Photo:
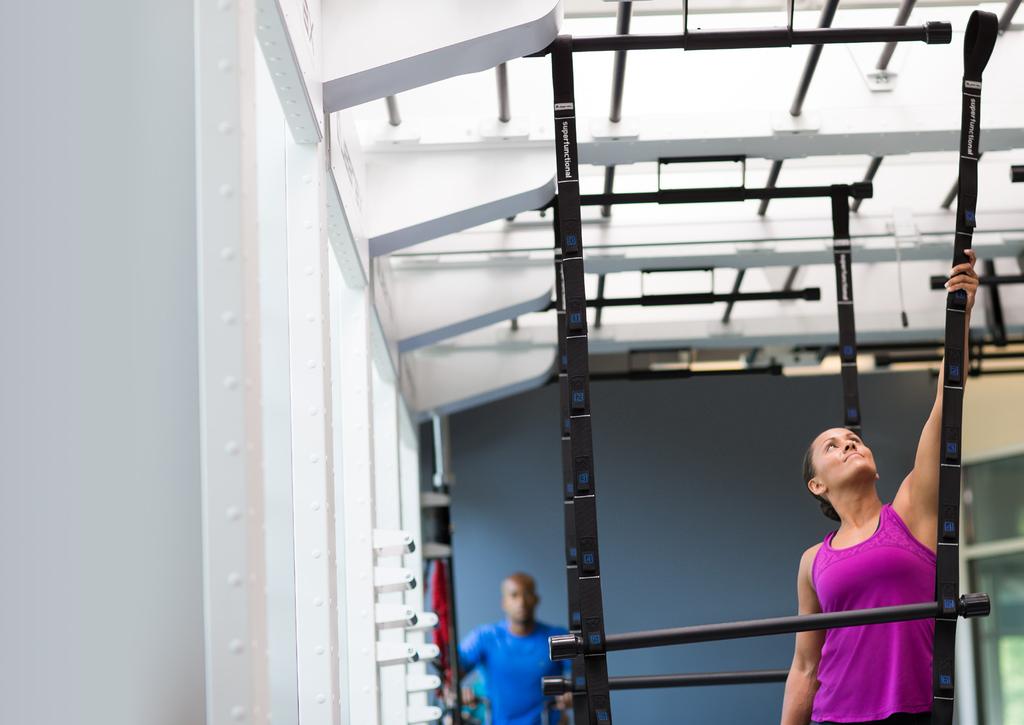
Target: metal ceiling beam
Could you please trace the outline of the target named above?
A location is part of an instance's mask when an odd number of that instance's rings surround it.
[[[612,88],[609,116],[609,121],[613,123],[619,123],[621,119],[622,104],[624,92],[625,72],[627,51],[621,50],[615,52],[613,69]],[[628,35],[632,13],[632,2],[619,2],[617,10],[616,33],[620,35]],[[613,192],[615,166],[606,166],[604,176],[604,193],[609,194]],[[610,216],[611,208],[607,205],[601,207],[601,216],[606,218]]]

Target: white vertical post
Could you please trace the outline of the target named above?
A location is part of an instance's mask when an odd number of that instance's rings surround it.
[[[266,564],[267,632],[269,695],[268,715],[275,725],[298,725],[298,695],[296,675],[296,611],[292,474],[291,392],[289,355],[287,213],[285,149],[287,128],[265,61],[256,57],[258,221],[260,242],[261,358]]]
[[[195,36],[198,256],[199,264],[200,382],[202,470],[207,725],[266,722],[268,691],[265,643],[266,631],[260,402],[258,240],[256,231],[255,176],[254,10],[250,0],[195,3]]]
[[[385,530],[401,530],[402,518],[398,464],[397,395],[396,384],[389,369],[383,369],[375,360],[373,366],[373,388],[376,527]],[[390,666],[381,671],[381,722],[385,725],[406,725],[406,667]],[[379,642],[400,644],[406,641],[404,629],[380,629],[377,637]],[[404,604],[405,594],[402,590],[378,594],[378,601],[383,604]],[[403,556],[399,555],[377,556],[377,567],[404,567]]]
[[[344,583],[345,603],[339,610],[339,628],[346,681],[342,687],[347,693],[347,702],[342,702],[342,722],[348,725],[378,725],[380,712],[378,668],[376,662],[374,567],[372,537],[374,521],[371,392],[369,358],[371,311],[368,287],[346,285],[337,267],[332,264],[331,285],[333,387],[335,406],[335,509],[341,516],[337,533],[337,550],[345,554],[338,560],[339,576]]]
[[[330,389],[328,377],[326,243],[322,219],[325,204],[323,193],[323,147],[316,145],[300,145],[288,139],[286,146],[288,217],[288,274],[292,408],[292,469],[294,510],[297,660],[300,722],[304,725],[335,725],[339,722],[338,641],[335,609],[337,602],[333,482],[329,474]]]
[[[418,612],[425,612],[424,594],[426,586],[426,575],[423,562],[423,547],[420,496],[419,446],[416,426],[403,400],[399,398],[399,421],[398,440],[399,472],[401,495],[402,529],[410,533],[418,544],[415,551],[405,557],[406,566],[416,572],[422,583],[418,588],[405,592],[405,605]],[[415,691],[408,695],[408,708],[422,711],[426,708],[428,700],[427,691]],[[426,662],[418,662],[407,666],[410,680],[422,680],[427,674]],[[417,647],[428,642],[428,632],[421,629],[407,634],[407,642]]]

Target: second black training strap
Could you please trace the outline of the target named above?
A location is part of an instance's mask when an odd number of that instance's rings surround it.
[[[849,202],[850,187],[846,185],[833,185],[830,193],[833,230],[833,255],[836,278],[836,287],[839,337],[839,355],[841,363],[841,377],[843,392],[843,411],[845,427],[859,433],[861,426],[861,415],[858,386],[857,352],[853,294],[852,265],[852,248],[849,229]]]
[[[933,725],[952,725],[954,710],[954,668],[957,603],[959,596],[959,527],[961,468],[961,436],[964,382],[966,375],[966,292],[959,290],[947,295],[941,425],[936,568],[936,594],[943,613],[936,619],[933,652]],[[998,21],[994,14],[975,10],[971,15],[965,34],[958,194],[953,266],[968,262],[966,252],[971,246],[976,219],[982,76],[997,37]]]

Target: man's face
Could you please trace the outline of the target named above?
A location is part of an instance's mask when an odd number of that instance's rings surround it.
[[[506,579],[502,585],[502,609],[509,620],[516,624],[525,625],[533,623],[535,610],[540,598],[536,595],[534,581],[527,577],[514,576]]]

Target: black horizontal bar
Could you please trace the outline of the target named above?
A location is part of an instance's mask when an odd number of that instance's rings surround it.
[[[983,286],[997,286],[1007,284],[1024,284],[1024,274],[1019,275],[1007,275],[985,276],[979,277],[979,284]],[[940,275],[935,275],[930,277],[930,286],[932,290],[938,290],[943,289],[945,283],[950,278]]]
[[[1012,165],[1011,168],[1011,182],[1024,182],[1024,165]]]
[[[774,300],[792,300],[799,299],[813,301],[820,300],[821,296],[820,288],[813,287],[799,290],[759,292],[724,293],[694,293],[645,295],[638,297],[589,299],[585,305],[589,308],[599,309],[610,307],[644,306],[646,307],[709,304],[721,302],[738,302]],[[554,309],[555,303],[551,302],[547,309]]]
[[[876,365],[885,367],[893,364],[906,363],[940,362],[944,356],[941,352],[916,354],[878,353],[874,355]],[[988,352],[975,357],[981,361],[990,360],[1012,360],[1019,359],[1024,360],[1024,352]]]
[[[782,365],[777,364],[766,366],[731,369],[700,369],[678,368],[646,370],[631,370],[620,372],[591,372],[589,377],[591,381],[626,380],[636,381],[674,379],[701,377],[717,377],[755,375],[781,375],[783,371]]]
[[[789,616],[776,618],[635,632],[606,636],[605,651],[614,651],[794,633],[873,624],[934,618],[943,613],[939,602],[920,603],[837,612]],[[549,637],[550,656],[552,660],[571,659],[584,651],[581,634],[572,633]],[[960,598],[957,609],[959,616],[986,616],[990,609],[989,597],[983,594],[966,594]]]
[[[680,34],[618,35],[573,37],[573,52],[667,49],[702,50],[782,47],[800,45],[920,41],[930,44],[949,44],[952,38],[952,26],[944,22],[930,22],[922,26],[906,27],[836,28],[820,28],[797,30],[785,28],[743,29],[716,31],[698,31]]]
[[[609,689],[614,690],[626,690],[746,684],[773,683],[785,682],[788,676],[789,669],[677,674],[642,676],[618,676],[609,678]],[[545,695],[557,695],[572,692],[571,679],[554,676],[543,678],[543,690]]]
[[[713,624],[611,635],[606,637],[606,650],[611,651],[712,641],[822,630],[839,627],[859,626],[870,624],[934,618],[940,611],[938,602],[924,603],[810,615],[800,615],[733,623]]]
[[[698,203],[731,202],[755,199],[781,199],[831,197],[832,186],[805,186],[803,187],[779,187],[757,188],[733,187],[686,189],[667,189],[645,192],[588,194],[580,196],[581,206],[646,203],[670,204],[677,203]],[[849,196],[854,199],[872,198],[872,183],[858,182],[847,186]]]

